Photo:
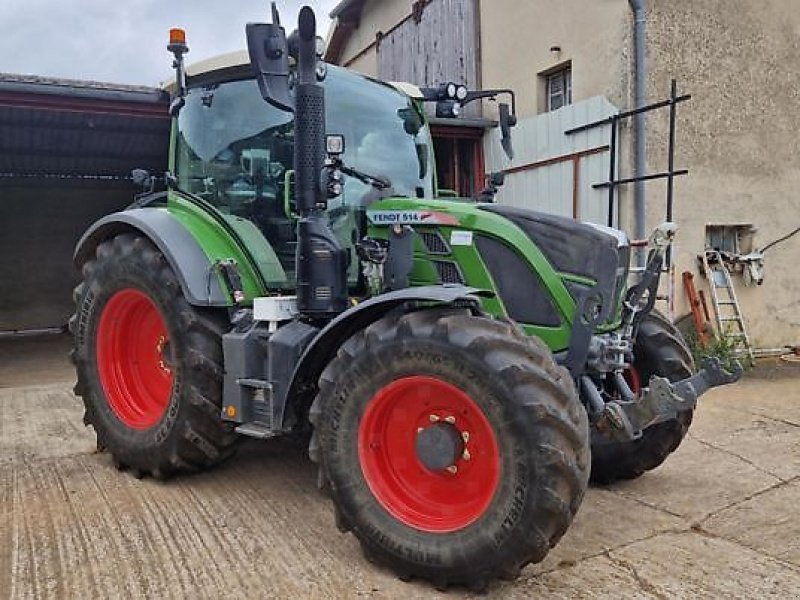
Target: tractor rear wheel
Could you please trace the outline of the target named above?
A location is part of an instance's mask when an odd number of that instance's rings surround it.
[[[179,471],[194,471],[214,465],[230,455],[237,437],[221,420],[222,364],[221,336],[224,331],[225,316],[215,311],[193,307],[186,302],[177,279],[163,255],[146,238],[126,233],[99,244],[95,257],[83,266],[84,281],[75,289],[76,315],[69,321],[74,340],[72,357],[77,373],[76,395],[82,396],[85,406],[84,422],[96,430],[98,447],[109,451],[119,468],[130,468],[135,475],[151,474],[160,479]]]
[[[368,559],[390,567],[401,576],[429,579],[439,587],[459,584],[481,589],[495,577],[514,578],[525,564],[541,561],[569,527],[588,485],[589,451],[587,418],[568,372],[555,364],[546,345],[527,337],[512,324],[470,315],[469,311],[432,309],[382,319],[348,340],[322,374],[318,393],[309,415],[315,428],[310,451],[334,500],[338,527],[356,534]]]
[[[646,429],[637,441],[616,443],[600,440],[592,444],[592,460],[591,479],[593,483],[609,484],[619,480],[635,479],[644,473],[661,465],[671,453],[677,449],[688,431],[693,417],[693,411],[686,411],[679,414],[677,418],[657,424]],[[633,391],[637,393],[646,385],[652,375],[664,377],[671,381],[677,381],[692,375],[694,368],[692,356],[681,334],[669,320],[659,313],[653,311],[642,320],[634,345],[634,361],[627,377]]]

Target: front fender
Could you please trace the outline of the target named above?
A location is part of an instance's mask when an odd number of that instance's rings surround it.
[[[155,244],[165,257],[176,275],[186,299],[190,304],[198,306],[229,306],[233,304],[228,293],[221,285],[219,275],[201,247],[188,230],[172,215],[165,208],[138,208],[110,214],[94,223],[84,234],[77,244],[73,258],[74,263],[79,269],[92,258],[98,245],[104,241],[124,232],[139,232]]]
[[[302,392],[314,388],[320,375],[329,362],[333,359],[339,347],[354,334],[364,329],[394,309],[405,305],[411,310],[427,303],[443,306],[452,305],[462,302],[480,310],[479,297],[493,297],[493,292],[460,285],[439,285],[406,288],[371,298],[351,308],[338,316],[320,331],[302,354],[293,372],[287,398],[294,402]]]

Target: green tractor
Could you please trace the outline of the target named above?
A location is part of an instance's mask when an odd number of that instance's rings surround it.
[[[302,9],[297,32],[287,38],[273,5],[273,23],[247,25],[249,60],[189,75],[184,69],[185,41],[177,29],[169,47],[175,56],[172,144],[164,191],[153,191],[153,177],[139,171],[135,178],[152,184],[127,210],[100,219],[79,240],[74,259],[84,278],[75,291],[76,313],[71,320],[78,393],[86,404],[85,420],[118,468],[159,479],[216,465],[231,455],[241,437],[308,436],[310,458],[319,465],[319,481],[334,502],[337,526],[356,535],[368,557],[403,576],[481,588],[496,577],[514,578],[526,564],[541,561],[569,527],[591,479],[602,482],[636,477],[660,464],[682,442],[700,393],[738,378],[711,360],[695,375],[689,349],[673,326],[652,310],[663,257],[676,228],[668,223],[654,232],[642,281],[627,289],[629,244],[623,232],[473,199],[438,199],[424,102],[434,100],[442,113],[476,97],[497,96],[501,91],[471,92],[450,84],[434,89],[393,86],[320,62],[312,9]],[[501,118],[508,152],[514,111],[502,105]]]

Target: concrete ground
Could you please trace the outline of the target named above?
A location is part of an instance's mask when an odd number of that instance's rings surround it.
[[[65,340],[0,342],[0,597],[325,597],[463,597],[462,589],[440,594],[424,583],[404,583],[364,560],[354,538],[336,531],[330,503],[316,493],[314,470],[303,449],[284,442],[248,442],[233,460],[211,472],[160,483],[150,479],[138,480],[114,469],[108,455],[94,452],[94,434],[81,424],[82,406],[71,392],[71,370],[64,360]],[[493,584],[487,597],[536,598],[783,598],[800,596],[800,376],[775,368],[706,396],[687,440],[663,467],[633,482],[590,490],[571,530],[543,563],[526,569],[518,582]]]

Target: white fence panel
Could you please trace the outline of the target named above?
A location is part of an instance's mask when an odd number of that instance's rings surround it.
[[[608,217],[608,189],[594,189],[591,185],[608,180],[610,154],[607,149],[610,139],[610,125],[605,125],[572,135],[564,135],[569,129],[606,118],[619,110],[604,97],[595,97],[539,116],[520,120],[512,130],[515,157],[511,162],[501,149],[499,128],[492,129],[484,138],[487,171],[507,171],[506,182],[498,194],[497,201],[503,204],[567,216],[574,216],[583,221],[606,224]],[[577,179],[574,173],[577,166],[578,172]]]

